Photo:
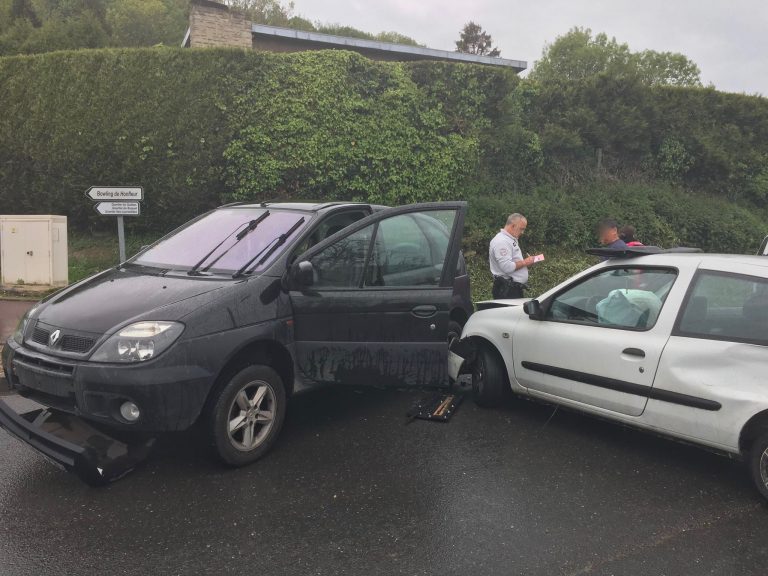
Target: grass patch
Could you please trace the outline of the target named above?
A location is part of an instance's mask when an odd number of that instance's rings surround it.
[[[85,234],[71,231],[68,239],[69,265],[69,280],[70,284],[119,264],[119,246],[117,234],[103,232],[92,234]],[[161,236],[161,234],[149,234],[130,234],[126,239],[126,253],[128,257],[138,252],[142,246],[153,242]]]

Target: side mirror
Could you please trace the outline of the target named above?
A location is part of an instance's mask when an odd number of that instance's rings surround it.
[[[543,313],[541,305],[539,301],[534,299],[527,302],[523,305],[524,312],[533,320],[541,320],[543,317]]]
[[[289,288],[298,290],[314,285],[314,268],[311,262],[307,261],[302,261],[300,262],[296,262],[291,266],[289,276]]]

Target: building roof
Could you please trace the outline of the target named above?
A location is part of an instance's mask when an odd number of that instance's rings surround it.
[[[401,44],[333,35],[329,34],[258,24],[252,24],[252,33],[255,38],[278,39],[283,39],[307,44],[308,48],[329,48],[359,50],[377,52],[409,60],[435,60],[489,65],[507,67],[512,69],[519,73],[527,68],[527,62],[517,60],[458,52]]]
[[[191,0],[190,27],[188,27],[181,47],[198,46],[229,46],[244,47],[248,44],[257,49],[290,52],[308,50],[341,49],[355,51],[376,60],[405,61],[431,60],[435,61],[458,62],[503,67],[519,73],[527,68],[527,61],[458,52],[368,39],[365,39],[251,23],[244,13],[233,9],[219,0]],[[200,14],[197,9],[204,10]]]

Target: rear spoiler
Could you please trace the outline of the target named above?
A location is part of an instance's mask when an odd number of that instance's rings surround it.
[[[691,247],[679,247],[663,249],[657,246],[634,246],[620,249],[610,248],[591,248],[586,250],[587,254],[598,256],[605,258],[631,258],[655,254],[701,253],[702,249]]]

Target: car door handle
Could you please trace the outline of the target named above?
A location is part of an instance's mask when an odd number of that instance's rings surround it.
[[[630,356],[640,357],[641,358],[645,358],[646,355],[644,351],[640,349],[636,348],[627,348],[622,351],[622,354]]]
[[[421,305],[413,308],[411,312],[414,316],[422,318],[429,318],[433,316],[437,313],[437,307],[433,305]]]

